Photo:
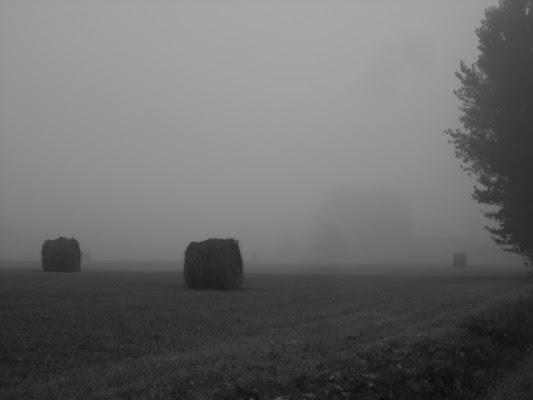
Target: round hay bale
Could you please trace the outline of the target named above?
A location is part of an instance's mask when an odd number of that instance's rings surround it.
[[[81,252],[79,242],[73,238],[70,239],[62,237],[52,240],[47,239],[43,244],[41,252],[43,272],[79,272],[81,263]]]
[[[466,268],[467,266],[467,254],[465,253],[454,253],[453,256],[453,266],[456,268]]]
[[[189,288],[196,289],[207,289],[230,290],[238,289],[241,286],[244,279],[243,272],[243,263],[238,241],[233,239],[209,239],[201,242],[192,242],[186,247],[184,262],[184,276],[186,284]]]

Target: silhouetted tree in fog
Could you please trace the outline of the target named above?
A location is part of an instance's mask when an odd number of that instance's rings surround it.
[[[465,130],[446,130],[455,148],[457,157],[463,161],[463,169],[480,184],[474,187],[473,198],[481,204],[489,206],[486,216],[496,222],[495,227],[486,227],[497,244],[506,251],[519,254],[527,265],[533,265],[533,0],[500,0],[499,6],[487,9],[480,28],[476,30],[480,53],[477,61],[469,67],[461,60],[460,69],[456,74],[462,85],[455,93],[462,103],[460,120]]]
[[[313,245],[316,254],[328,259],[365,261],[383,259],[395,259],[402,250],[410,245],[410,241],[413,235],[414,226],[409,205],[406,199],[401,195],[391,190],[360,188],[349,189],[345,188],[329,192],[323,202],[319,217]]]
[[[330,218],[320,218],[316,226],[316,231],[313,232],[314,236],[312,240],[312,249],[314,256],[323,261],[343,261],[347,256],[347,244],[339,226],[336,221]]]

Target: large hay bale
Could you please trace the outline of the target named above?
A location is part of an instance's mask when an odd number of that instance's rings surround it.
[[[465,253],[454,253],[453,256],[453,266],[456,268],[466,268],[467,266],[467,254]]]
[[[243,263],[238,241],[231,239],[209,239],[201,242],[192,242],[186,247],[184,262],[184,276],[187,287],[195,289],[213,289],[230,290],[239,288],[244,280],[243,271]]]
[[[43,244],[41,252],[43,270],[46,272],[79,272],[81,263],[81,252],[79,242],[73,238],[70,239],[62,237],[52,240],[47,239]]]

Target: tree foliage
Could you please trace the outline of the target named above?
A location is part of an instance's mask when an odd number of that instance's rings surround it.
[[[495,222],[494,227],[486,227],[494,240],[502,249],[520,255],[527,265],[533,266],[533,0],[500,0],[499,5],[485,10],[485,17],[476,31],[479,41],[479,55],[477,61],[469,67],[461,60],[460,69],[456,74],[462,85],[454,93],[462,103],[460,122],[465,130],[447,130],[457,157],[463,161],[463,169],[478,181],[474,187],[473,198],[481,204],[487,206],[486,216]]]

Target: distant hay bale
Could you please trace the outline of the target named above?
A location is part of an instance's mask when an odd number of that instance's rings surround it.
[[[241,286],[244,279],[243,272],[243,263],[238,241],[231,239],[210,239],[200,242],[192,242],[186,247],[184,262],[184,276],[187,287],[195,289],[209,289],[230,290],[237,289]]]
[[[453,266],[456,268],[466,268],[467,266],[467,254],[465,253],[454,253],[453,256]]]
[[[79,272],[81,263],[81,252],[79,242],[73,238],[70,239],[62,237],[52,240],[47,239],[43,244],[41,252],[43,270],[46,272]]]

